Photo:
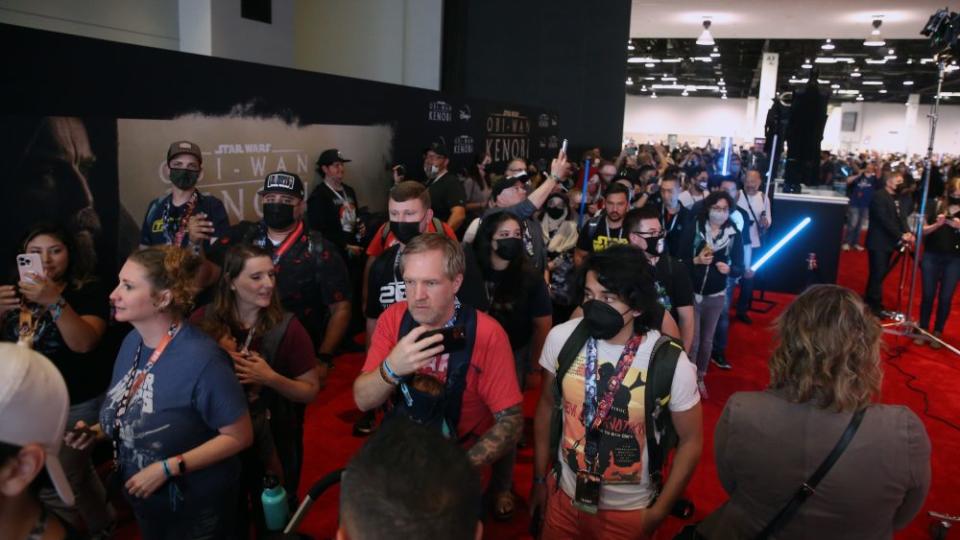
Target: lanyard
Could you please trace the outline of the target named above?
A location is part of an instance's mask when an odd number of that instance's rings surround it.
[[[303,222],[302,220],[298,222],[296,227],[273,253],[272,260],[274,265],[277,266],[276,271],[279,272],[279,262],[282,257],[292,246],[298,239],[304,228]]]
[[[663,209],[661,214],[662,216],[662,227],[667,230],[665,234],[671,233],[675,226],[678,220],[679,215],[679,211],[673,215],[673,219],[670,223],[669,227],[667,227],[667,221],[669,217],[669,212],[665,209]]]
[[[346,203],[347,201],[345,194],[346,193],[342,194],[335,189],[331,186],[324,180],[324,185],[326,185],[329,190],[337,197],[338,201],[342,204]]]
[[[199,193],[195,190],[187,204],[183,214],[180,219],[175,233],[172,230],[172,223],[170,217],[170,213],[173,204],[171,195],[164,206],[162,218],[165,229],[165,234],[171,245],[180,247],[188,229],[187,225],[198,203],[199,197]]]
[[[599,372],[597,348],[597,340],[593,338],[588,339],[586,349],[586,362],[584,375],[585,387],[585,397],[583,407],[583,423],[587,430],[584,452],[586,464],[594,473],[598,472],[599,461],[597,457],[599,452],[599,428],[606,419],[611,409],[616,394],[628,370],[633,363],[637,350],[644,337],[640,335],[633,335],[626,344],[618,362],[615,373],[608,379],[606,389],[602,397],[598,399],[597,390],[599,379]]]
[[[138,345],[135,355],[135,360],[130,370],[125,377],[126,382],[124,392],[118,405],[114,417],[113,444],[114,464],[115,470],[119,470],[119,448],[120,432],[122,428],[122,420],[126,413],[129,402],[136,393],[145,380],[147,375],[152,369],[172,339],[177,330],[177,324],[172,324],[153,352],[139,375],[135,376],[139,364],[144,343],[142,339]]]
[[[606,234],[604,235],[608,237],[608,238],[612,238],[610,235],[610,229],[609,224],[606,218],[604,218],[604,222]],[[623,225],[621,222],[621,226],[618,233],[618,239],[622,239],[623,229]]]

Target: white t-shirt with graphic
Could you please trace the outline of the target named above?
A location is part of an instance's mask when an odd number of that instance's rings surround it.
[[[652,329],[645,337],[638,349],[633,362],[619,388],[609,414],[601,426],[602,435],[599,457],[603,469],[599,508],[613,510],[633,510],[647,507],[653,495],[648,473],[644,413],[644,393],[650,356],[660,333]],[[584,466],[584,446],[586,429],[582,422],[586,352],[584,346],[563,379],[563,433],[557,457],[562,464],[560,487],[571,498],[575,496],[576,470]],[[700,399],[696,383],[696,370],[685,353],[681,352],[673,380],[668,408],[673,412],[687,411],[694,407]],[[556,375],[559,354],[564,344],[582,319],[577,318],[557,326],[548,333],[539,363],[548,371]],[[600,340],[597,344],[598,368],[600,380],[596,390],[599,399],[602,395],[608,379],[615,370],[624,347]]]

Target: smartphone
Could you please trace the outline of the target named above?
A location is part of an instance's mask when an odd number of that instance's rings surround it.
[[[443,336],[442,345],[445,353],[449,353],[459,351],[465,348],[466,344],[466,329],[464,325],[458,325],[454,326],[428,331],[421,335],[417,341],[423,340],[435,335],[439,334]]]
[[[560,150],[565,156],[567,153],[568,143],[568,139],[563,139],[561,146],[561,150]]]
[[[79,437],[85,434],[95,438],[96,432],[91,426],[77,427],[75,426],[68,429],[68,431],[74,435],[74,436]]]
[[[30,274],[36,274],[44,277],[44,272],[40,255],[36,253],[30,253],[28,254],[18,254],[16,257],[20,280],[25,281],[34,282],[34,281]]]

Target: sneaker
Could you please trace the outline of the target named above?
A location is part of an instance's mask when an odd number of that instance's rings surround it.
[[[861,252],[865,251],[865,248],[862,246],[858,245],[854,245],[854,247],[857,251]]]
[[[720,369],[728,370],[732,369],[732,365],[728,362],[723,354],[714,354],[710,361]]]
[[[851,248],[849,244],[845,243],[841,246],[842,251],[846,251],[844,252],[850,251]]]
[[[939,342],[935,340],[931,340],[930,339],[929,344],[931,348],[937,350],[942,348],[942,344]],[[942,332],[934,332],[933,335],[937,338],[941,338],[942,340]]]
[[[736,319],[741,322],[748,325],[752,324],[752,319],[745,313],[739,313],[736,315]]]
[[[374,411],[369,411],[362,414],[360,418],[354,423],[352,433],[354,437],[365,437],[369,435],[374,431],[376,418]]]
[[[699,392],[701,399],[705,400],[708,399],[708,394],[706,386],[704,380],[700,378],[697,383],[698,392]]]

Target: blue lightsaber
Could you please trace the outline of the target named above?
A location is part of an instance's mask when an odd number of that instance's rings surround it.
[[[769,259],[774,255],[786,244],[811,222],[811,217],[806,217],[781,239],[766,253],[750,267],[751,271],[755,272]]]
[[[588,191],[588,185],[590,166],[590,159],[586,159],[584,166],[584,178],[582,192],[582,196],[579,211],[578,227],[582,227],[585,214]]]
[[[725,140],[724,156],[722,170],[722,174],[725,176],[729,174],[729,167],[731,147],[731,138],[727,137]]]

